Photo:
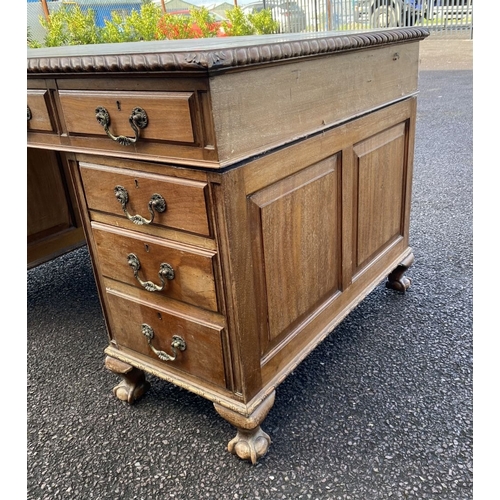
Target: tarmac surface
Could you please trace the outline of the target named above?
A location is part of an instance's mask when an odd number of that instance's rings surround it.
[[[405,295],[389,290],[381,283],[276,390],[276,401],[262,427],[273,439],[268,454],[254,466],[226,452],[226,445],[236,435],[233,427],[217,415],[209,401],[150,376],[151,390],[132,406],[117,400],[111,393],[119,378],[103,367],[107,336],[86,247],[27,272],[27,500],[100,500],[303,499],[368,500],[409,499],[472,500],[473,456],[472,241],[473,204],[472,105],[472,40],[426,40],[422,42],[410,241],[416,261],[407,273],[414,283]]]

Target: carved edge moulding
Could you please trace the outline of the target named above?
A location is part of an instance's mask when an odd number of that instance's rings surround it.
[[[361,33],[311,34],[310,38],[303,34],[282,36],[278,35],[266,35],[247,37],[237,37],[237,41],[227,42],[225,38],[204,40],[204,45],[207,49],[200,49],[198,40],[183,40],[181,45],[176,41],[140,42],[140,47],[135,43],[110,44],[83,46],[79,46],[55,48],[48,51],[41,49],[28,50],[29,58],[27,68],[28,73],[55,73],[90,72],[94,73],[127,72],[144,72],[225,70],[298,58],[311,57],[332,53],[364,49],[373,46],[380,46],[423,39],[429,35],[428,29],[417,27],[410,27]],[[120,45],[120,52],[116,53],[116,45]],[[193,44],[193,50],[185,50]]]

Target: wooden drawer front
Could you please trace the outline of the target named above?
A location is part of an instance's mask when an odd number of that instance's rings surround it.
[[[226,386],[225,379],[222,342],[223,326],[202,322],[192,317],[181,317],[176,315],[171,311],[125,296],[112,290],[108,290],[107,299],[110,310],[111,337],[119,346],[129,348],[136,352],[149,357],[158,362],[158,366],[168,371],[175,371],[179,370],[221,386]],[[149,345],[148,340],[142,331],[142,324],[148,325],[154,333],[151,344],[155,349],[173,355],[171,344],[173,336],[179,336],[185,341],[186,350],[177,352],[177,358],[173,361],[162,361]]]
[[[206,309],[217,311],[217,301],[213,268],[215,253],[210,251],[204,250],[136,232],[127,231],[103,224],[93,222],[93,234],[97,250],[101,271],[104,276],[144,289],[148,288],[148,282],[156,286],[149,293],[157,295],[162,295]],[[173,277],[164,275],[160,278],[159,273],[162,264],[168,264],[173,270]],[[129,258],[130,253],[136,256]],[[137,269],[137,261],[140,267]],[[157,287],[163,288],[157,291]]]
[[[28,117],[27,126],[28,131],[44,131],[53,132],[54,130],[53,122],[51,119],[49,99],[49,94],[48,90],[28,90],[27,96]]]
[[[103,107],[107,110],[110,120],[109,127],[112,134],[118,136],[134,137],[134,133],[130,125],[129,120],[133,110],[138,107],[143,109],[147,113],[148,122],[145,128],[140,129],[140,136],[135,146],[140,147],[141,141],[154,140],[170,141],[185,143],[193,143],[195,139],[191,114],[191,108],[194,102],[194,94],[190,92],[164,92],[150,93],[132,92],[68,91],[60,90],[59,95],[66,126],[69,134],[98,135],[106,135],[104,128],[96,119],[96,108]]]
[[[182,230],[206,236],[210,236],[205,193],[208,183],[158,175],[146,174],[136,171],[125,171],[121,169],[85,163],[80,163],[80,171],[84,186],[88,208],[125,217],[125,213],[115,195],[115,187],[120,186],[126,189],[129,198],[126,207],[129,214],[134,215],[138,214],[150,220],[148,205],[153,194],[160,194],[166,202],[166,210],[159,213],[155,210],[153,224]],[[135,224],[130,221],[130,228],[136,228]]]

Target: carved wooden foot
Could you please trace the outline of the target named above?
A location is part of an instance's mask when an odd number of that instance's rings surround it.
[[[149,390],[150,384],[145,378],[144,372],[120,360],[107,356],[105,360],[105,367],[109,370],[121,376],[122,380],[118,385],[113,388],[114,395],[120,400],[125,401],[131,404]]]
[[[413,263],[414,261],[414,254],[410,253],[389,275],[386,283],[386,287],[392,289],[405,293],[407,289],[411,286],[412,280],[404,275],[404,274]]]
[[[274,390],[255,410],[250,416],[246,417],[229,409],[215,403],[214,406],[219,415],[237,428],[237,436],[228,443],[228,451],[245,460],[249,460],[255,465],[259,459],[267,453],[271,440],[269,436],[259,427],[274,404],[275,396]]]
[[[245,460],[250,460],[252,464],[256,464],[259,458],[266,454],[271,442],[269,435],[267,434],[259,426],[250,431],[239,429],[235,438],[228,443],[228,451],[236,455]]]

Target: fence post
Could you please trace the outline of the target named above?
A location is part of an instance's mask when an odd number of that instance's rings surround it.
[[[42,9],[44,14],[44,16],[48,24],[50,21],[50,16],[47,4],[47,0],[40,0],[42,5]]]

